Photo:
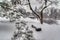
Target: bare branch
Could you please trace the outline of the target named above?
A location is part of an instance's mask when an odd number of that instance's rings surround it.
[[[34,11],[31,6],[30,1],[28,0],[30,9],[39,19],[41,17],[35,12]]]
[[[47,5],[47,0],[43,0],[45,1],[45,5]]]
[[[53,3],[50,3],[50,4],[44,7],[40,12],[42,11],[51,5]]]
[[[41,19],[40,20],[42,25],[43,23],[43,10],[47,8],[47,7],[51,5],[51,2],[48,6],[47,4],[47,0],[45,0],[45,5],[41,11],[40,10],[40,15]]]
[[[40,15],[39,15],[32,9],[31,5],[30,0],[28,0],[30,9],[40,20],[41,24],[43,24],[43,10],[47,8],[47,7],[51,5],[51,2],[48,6],[47,4],[47,0],[45,0],[45,5],[40,12]],[[43,3],[42,7],[44,5]]]

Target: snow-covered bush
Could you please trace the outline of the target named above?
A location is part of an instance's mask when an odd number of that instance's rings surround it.
[[[33,36],[33,31],[29,29],[28,25],[27,27],[27,22],[23,20],[21,20],[21,17],[26,18],[24,17],[28,17],[26,13],[27,13],[25,9],[24,10],[23,5],[20,4],[20,0],[11,0],[13,1],[9,3],[11,3],[11,6],[8,2],[4,1],[6,2],[2,2],[0,3],[1,5],[0,4],[1,8],[3,8],[2,12],[1,13],[2,17],[6,17],[8,19],[9,17],[10,21],[10,22],[14,22],[16,27],[16,31],[14,33],[13,38],[12,36],[11,40],[35,40]]]

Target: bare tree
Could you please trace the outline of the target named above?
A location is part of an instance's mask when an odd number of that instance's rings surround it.
[[[40,12],[40,15],[39,15],[32,9],[31,5],[30,0],[28,0],[29,5],[30,9],[40,20],[41,24],[43,24],[43,13],[44,9],[46,9],[50,4],[51,6],[51,2],[48,6],[47,4],[47,0],[43,0],[46,2],[42,5],[46,4],[45,5]],[[42,6],[41,5],[41,7],[42,7]]]
[[[52,1],[49,1],[51,3],[47,5],[48,2],[47,0],[44,0],[44,3],[41,5],[40,8],[43,7],[42,9],[38,9],[42,11],[39,11],[39,14],[36,13],[32,8],[31,6],[30,0],[27,0],[28,1],[28,4],[24,4],[24,5],[29,5],[30,10],[38,17],[42,25],[43,24],[43,12],[45,9],[53,3]],[[12,3],[16,4],[14,2],[17,2],[16,0],[12,1]],[[6,7],[6,8],[3,6],[1,5],[2,7],[4,7],[6,10],[7,8],[10,9],[10,8]],[[17,0],[20,1],[20,2],[17,3],[21,3],[21,0]],[[43,2],[43,1],[42,2]],[[44,6],[44,7],[43,7]]]

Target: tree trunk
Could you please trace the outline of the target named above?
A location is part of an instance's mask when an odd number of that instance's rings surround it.
[[[42,25],[43,23],[43,11],[41,11],[40,17],[41,15],[40,21]]]

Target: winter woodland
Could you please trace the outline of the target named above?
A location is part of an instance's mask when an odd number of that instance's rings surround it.
[[[0,35],[1,33],[0,40],[60,40],[59,36],[60,38],[60,0],[0,0],[0,30],[1,32]],[[5,35],[7,36],[4,36]]]

